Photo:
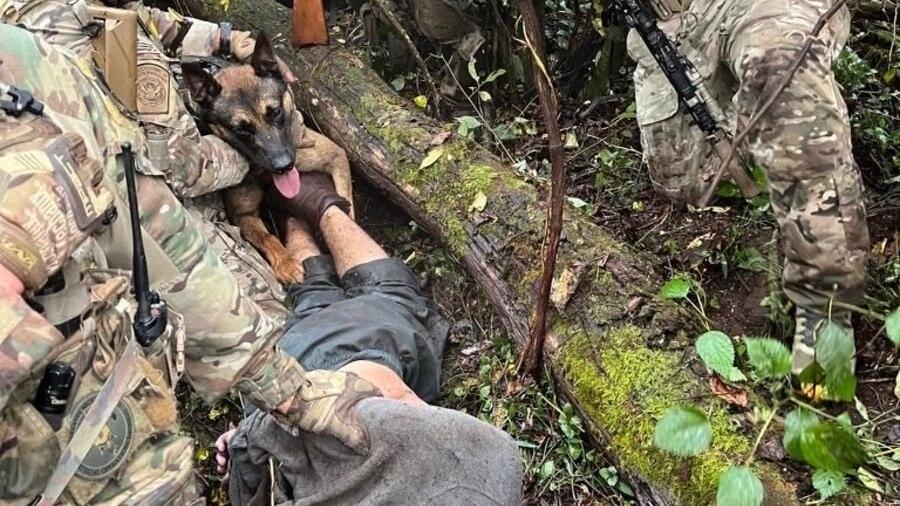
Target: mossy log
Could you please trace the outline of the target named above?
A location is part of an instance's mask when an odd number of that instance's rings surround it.
[[[584,415],[586,425],[600,450],[614,458],[622,474],[631,480],[642,504],[712,504],[719,474],[730,464],[743,462],[752,448],[755,429],[745,431],[743,417],[734,415],[710,393],[704,376],[695,374],[697,362],[684,337],[685,319],[676,305],[657,299],[659,259],[629,247],[596,225],[581,211],[568,207],[554,285],[547,358],[560,389]],[[540,273],[540,249],[546,220],[545,189],[525,181],[512,167],[482,147],[447,130],[395,93],[349,49],[333,46],[294,50],[286,46],[290,31],[290,13],[272,0],[243,0],[232,2],[228,14],[221,13],[215,0],[197,0],[196,10],[213,20],[229,19],[241,27],[266,31],[299,81],[294,92],[308,122],[345,148],[356,173],[405,210],[427,231],[444,241],[460,259],[502,317],[511,336],[521,344],[527,339],[534,284]],[[673,458],[652,445],[655,423],[665,410],[680,403],[696,403],[709,413],[714,435],[709,451],[692,459]],[[775,465],[755,464],[766,483],[768,504],[795,504],[793,489],[781,478]],[[439,149],[442,154],[433,164],[422,164],[424,158]]]

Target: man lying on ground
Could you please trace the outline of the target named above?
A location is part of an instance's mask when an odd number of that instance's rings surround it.
[[[368,399],[356,405],[356,414],[367,431],[369,450],[365,456],[354,452],[330,436],[291,432],[269,415],[256,410],[235,429],[217,440],[219,471],[231,470],[230,495],[236,505],[268,501],[268,490],[275,490],[275,502],[291,501],[295,504],[520,504],[521,466],[513,439],[501,431],[461,412],[426,405],[439,395],[441,358],[446,328],[431,302],[423,295],[413,272],[400,260],[392,258],[346,214],[350,204],[335,193],[330,178],[319,173],[303,174],[300,193],[289,201],[273,196],[274,205],[304,220],[289,218],[285,230],[285,247],[303,264],[304,282],[288,288],[294,307],[280,346],[308,369],[351,371],[376,386],[384,397]],[[332,255],[322,254],[309,223],[315,223]],[[275,486],[271,488],[269,462],[274,459]]]

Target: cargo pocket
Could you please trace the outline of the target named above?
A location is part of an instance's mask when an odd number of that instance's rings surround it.
[[[2,448],[0,455],[0,499],[9,500],[34,497],[42,492],[60,456],[60,443],[56,435],[43,417],[29,402],[11,400],[2,414],[0,420],[0,444]]]
[[[706,181],[709,177],[711,148],[698,128],[694,127],[689,116],[681,112],[677,93],[637,33],[633,29],[628,36],[627,44],[629,55],[638,63],[634,74],[636,109],[636,118],[640,127],[642,148],[654,187],[672,201],[692,204],[702,195]],[[705,61],[698,67],[703,75],[710,76],[711,66]],[[692,61],[701,55],[690,48],[687,53],[692,55]]]
[[[165,446],[162,442],[177,436],[178,432],[176,399],[166,377],[146,360],[140,358],[130,377],[129,393],[119,401],[82,462],[66,490],[67,497],[76,504],[83,505],[109,501],[119,503],[150,491],[142,489],[155,480],[167,477],[175,457],[164,452]],[[64,427],[71,433],[84,421],[86,413],[96,398],[105,381],[96,368],[83,376],[79,390],[68,411]],[[115,365],[103,365],[98,368],[108,374]],[[134,462],[146,462],[143,468],[135,469]],[[147,459],[147,453],[163,458]],[[181,446],[191,446],[189,440]]]

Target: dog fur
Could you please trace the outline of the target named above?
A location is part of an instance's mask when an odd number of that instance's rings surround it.
[[[231,222],[238,226],[243,237],[263,254],[272,266],[276,278],[283,283],[298,283],[302,277],[302,266],[268,230],[259,215],[268,185],[273,185],[272,174],[295,169],[301,172],[324,172],[332,177],[337,193],[352,203],[352,190],[349,166],[345,152],[327,137],[304,128],[300,114],[295,109],[293,97],[280,69],[280,64],[267,37],[260,33],[249,63],[224,67],[211,75],[200,63],[183,63],[182,69],[193,103],[195,112],[203,125],[238,151],[248,160],[251,170],[247,177],[237,185],[223,190],[226,211]]]

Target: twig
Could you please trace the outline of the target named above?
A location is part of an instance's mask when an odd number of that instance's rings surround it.
[[[755,455],[764,436],[781,406],[780,402],[774,406],[770,415],[765,422],[758,435],[750,452],[745,460],[745,465],[748,466],[753,462]]]
[[[442,116],[441,105],[441,96],[424,60],[407,32],[404,28],[400,21],[387,5],[384,0],[374,0],[374,3],[387,19],[394,29],[401,37],[404,41],[408,49],[424,77],[431,91],[436,116],[440,118]]]
[[[782,78],[779,84],[762,105],[752,116],[743,130],[733,139],[727,156],[719,165],[715,175],[699,203],[701,208],[705,208],[713,196],[724,173],[736,154],[737,148],[744,140],[755,125],[774,103],[790,82],[798,70],[808,52],[824,26],[838,10],[846,4],[849,0],[837,0],[833,6],[820,17],[813,29],[807,36],[805,43],[786,74]]]
[[[523,31],[526,44],[534,60],[533,73],[549,141],[549,149],[551,164],[551,188],[548,223],[542,248],[542,269],[534,314],[529,339],[520,356],[518,369],[521,374],[537,375],[540,371],[543,358],[549,300],[563,220],[563,198],[565,194],[565,160],[560,129],[558,121],[558,100],[544,62],[543,30],[535,7],[532,0],[518,0],[518,6],[523,22]]]

